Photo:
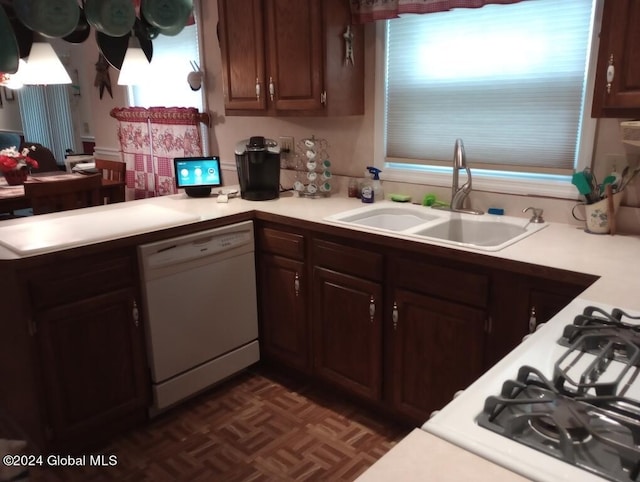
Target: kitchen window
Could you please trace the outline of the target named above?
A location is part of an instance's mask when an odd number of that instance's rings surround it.
[[[595,133],[595,120],[590,118],[593,70],[597,48],[593,27],[599,15],[600,0],[535,0],[506,5],[490,5],[477,9],[458,9],[434,14],[412,15],[378,23],[377,65],[380,70],[376,86],[376,166],[383,170],[385,179],[445,186],[450,186],[453,148],[456,138],[462,138],[476,189],[519,194],[531,194],[576,198],[576,192],[570,181],[572,172],[590,165]]]
[[[186,25],[183,30],[175,36],[159,35],[153,39],[153,55],[150,65],[151,71],[147,78],[138,85],[134,85],[129,88],[129,100],[130,106],[145,107],[165,106],[192,107],[203,110],[202,90],[192,91],[187,82],[187,76],[193,69],[191,62],[201,65],[199,49],[197,24]]]
[[[128,89],[128,105],[135,107],[192,107],[197,109],[201,112],[207,112],[206,95],[204,86],[196,91],[192,90],[187,81],[188,74],[197,68],[203,69],[201,55],[202,50],[201,39],[201,0],[194,0],[193,5],[194,22],[185,26],[177,35],[159,35],[153,39],[153,51],[149,75],[138,85],[131,85]],[[206,124],[200,124],[200,131],[203,153],[209,153],[208,133]]]
[[[149,74],[140,85],[129,86],[128,95],[129,106],[144,107],[148,108],[160,106],[169,107],[193,107],[202,112],[206,110],[206,100],[204,87],[194,92],[187,82],[187,75],[197,67],[203,70],[201,55],[202,50],[201,37],[202,25],[201,0],[193,0],[193,22],[188,21],[186,26],[176,35],[167,35],[161,34],[153,39],[153,51]]]

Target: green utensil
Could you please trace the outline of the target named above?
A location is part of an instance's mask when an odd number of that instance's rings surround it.
[[[610,176],[605,177],[602,184],[599,187],[599,193],[601,197],[604,193],[605,189],[608,184],[612,184],[616,181],[616,177],[612,175],[608,175]]]
[[[575,185],[579,193],[585,196],[590,194],[592,190],[590,179],[590,175],[584,172],[575,172],[572,177],[572,184]]]

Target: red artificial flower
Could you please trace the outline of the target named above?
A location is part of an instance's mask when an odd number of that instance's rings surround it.
[[[27,147],[20,152],[15,148],[17,147],[13,146],[12,147],[0,150],[0,170],[3,172],[22,169],[23,168],[32,169],[30,168],[38,169],[38,162],[34,159],[28,156],[29,150]]]

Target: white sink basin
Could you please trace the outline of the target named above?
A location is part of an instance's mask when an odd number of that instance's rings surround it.
[[[508,216],[476,215],[438,210],[410,204],[399,205],[384,202],[343,212],[326,218],[324,220],[363,229],[382,231],[424,240],[488,251],[498,251],[544,228],[546,224],[530,224],[527,219]]]
[[[512,223],[489,221],[485,222],[471,219],[451,219],[446,222],[422,229],[412,234],[434,238],[465,244],[490,247],[500,245],[510,240],[527,233],[527,230],[521,225],[510,224]]]
[[[429,210],[408,206],[386,206],[384,207],[367,207],[353,210],[337,215],[334,220],[349,224],[355,224],[377,229],[396,231],[403,231],[416,226],[425,224],[425,222],[440,219],[440,217]]]

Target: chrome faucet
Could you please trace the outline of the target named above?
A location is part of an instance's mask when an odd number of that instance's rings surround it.
[[[454,212],[462,212],[472,214],[483,214],[483,211],[465,208],[464,205],[467,198],[472,189],[472,181],[470,169],[467,165],[463,142],[459,137],[455,142],[454,148],[453,163],[452,190],[450,208],[444,208]],[[459,188],[459,169],[465,169],[468,180]]]

